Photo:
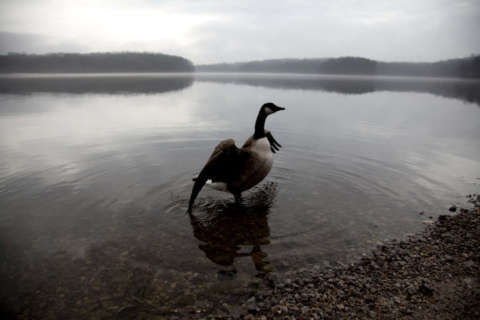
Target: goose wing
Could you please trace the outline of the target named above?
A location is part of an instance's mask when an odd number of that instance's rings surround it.
[[[236,179],[240,173],[245,157],[245,152],[237,147],[233,139],[228,139],[220,142],[216,147],[198,176],[194,181],[195,181],[190,198],[189,203],[188,212],[191,213],[194,201],[208,179],[210,179],[215,182],[223,182],[228,183]]]
[[[271,133],[271,132],[266,130],[265,132],[265,136],[266,136],[270,144],[270,148],[273,153],[276,153],[282,147],[278,142],[273,136]]]

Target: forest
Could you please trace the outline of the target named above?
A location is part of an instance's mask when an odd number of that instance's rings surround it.
[[[329,74],[372,75],[413,76],[436,77],[455,77],[476,78],[480,77],[480,55],[465,58],[453,59],[430,63],[394,62],[384,62],[358,57],[347,57],[323,59],[279,59],[222,64],[196,65],[196,71],[205,72],[261,72],[294,73]]]
[[[120,53],[91,53],[87,54],[71,53],[36,54],[10,53],[6,55],[0,55],[0,73],[69,73],[136,72],[249,72],[272,73],[332,74],[359,75],[415,76],[430,77],[447,77],[480,78],[480,55],[474,55],[464,58],[446,60],[435,62],[384,62],[358,57],[323,58],[303,59],[275,59],[233,63],[225,63],[194,66],[192,62],[182,57],[157,53],[122,52]]]
[[[87,54],[71,53],[35,54],[10,53],[6,55],[0,55],[0,73],[10,73],[14,72],[23,73],[44,73],[42,72],[56,73],[109,72],[193,72],[194,68],[193,63],[182,57],[157,53],[121,52],[123,53],[91,53]]]

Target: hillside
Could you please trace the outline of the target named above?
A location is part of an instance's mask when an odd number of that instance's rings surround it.
[[[196,71],[203,72],[265,72],[288,73],[332,74],[375,75],[429,76],[434,77],[455,77],[476,78],[480,77],[480,55],[465,58],[448,60],[430,63],[384,62],[356,57],[348,57],[321,59],[281,59],[245,62],[202,65],[196,66]]]
[[[155,53],[145,53],[125,52],[123,53],[92,53],[88,54],[68,53],[60,53],[40,55],[32,54],[16,54],[0,55],[0,73],[27,72],[71,73],[94,72],[194,72],[194,65],[188,60],[182,57]]]

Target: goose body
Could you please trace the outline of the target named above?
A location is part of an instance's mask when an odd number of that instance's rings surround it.
[[[267,176],[271,169],[273,164],[273,153],[269,142],[267,138],[263,138],[256,140],[250,137],[242,147],[242,150],[246,152],[245,161],[243,165],[244,169],[240,171],[236,178],[229,179],[230,184],[225,181],[215,181],[209,178],[206,182],[206,186],[219,191],[225,191],[234,190],[239,193],[249,189],[259,183]],[[223,143],[230,144],[232,141],[227,140],[220,142]]]
[[[268,115],[284,109],[271,103],[266,103],[260,109],[255,125],[255,131],[253,135],[249,137],[241,148],[237,147],[233,139],[222,140],[216,147],[195,181],[190,198],[188,212],[191,213],[195,199],[202,188],[205,184],[217,190],[230,192],[234,195],[236,200],[239,200],[242,192],[251,188],[260,182],[267,176],[271,169],[273,164],[273,155],[281,146],[273,137],[271,133],[263,128]]]

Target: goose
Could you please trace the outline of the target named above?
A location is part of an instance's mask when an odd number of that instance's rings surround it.
[[[233,139],[227,139],[220,142],[216,147],[203,168],[197,177],[193,179],[194,183],[189,202],[188,213],[191,213],[196,198],[199,193],[205,184],[214,189],[232,193],[236,202],[241,202],[241,193],[251,188],[256,185],[264,179],[272,168],[273,160],[272,154],[279,150],[281,146],[275,139],[270,131],[265,130],[265,121],[268,116],[274,113],[286,109],[269,102],[262,105],[256,118],[254,134],[248,138],[242,147],[238,148]]]

